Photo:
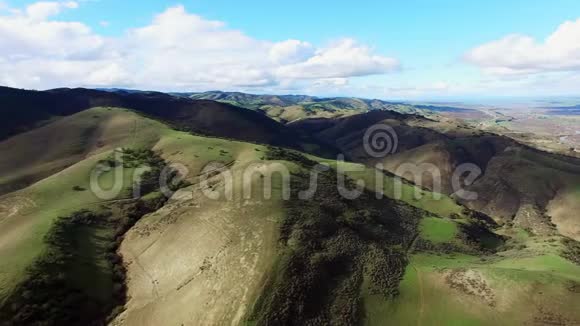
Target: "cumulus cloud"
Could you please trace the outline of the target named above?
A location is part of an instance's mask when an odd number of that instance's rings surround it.
[[[301,62],[284,66],[278,68],[277,75],[288,78],[340,78],[356,76],[361,76],[387,73],[397,69],[399,65],[398,61],[394,59],[373,54],[370,48],[359,44],[354,39],[344,39],[328,47],[316,51],[315,55]]]
[[[73,1],[65,2],[53,2],[43,1],[41,2],[34,3],[26,7],[25,14],[26,12],[26,16],[32,20],[43,20],[49,17],[60,13],[62,9],[68,8],[69,9],[73,9],[78,7],[78,3]]]
[[[272,82],[272,77],[268,72],[268,63],[267,56],[270,43],[253,39],[239,31],[227,28],[223,22],[207,20],[199,16],[187,13],[182,5],[168,9],[155,17],[151,25],[131,30],[122,42],[128,45],[130,62],[139,63],[131,69],[136,70],[136,83],[148,82],[153,87],[165,87],[173,85],[180,88],[190,87],[195,88],[213,84],[215,88],[268,84]]]
[[[255,39],[238,30],[230,28],[223,22],[211,20],[187,12],[183,6],[174,6],[155,16],[149,25],[128,30],[122,36],[106,37],[98,34],[85,24],[78,22],[64,22],[57,19],[60,12],[78,7],[78,2],[40,2],[32,4],[22,10],[12,10],[0,15],[0,83],[16,87],[45,88],[63,86],[114,86],[159,89],[191,90],[212,88],[269,87],[317,81],[345,85],[351,77],[388,73],[397,68],[398,62],[394,59],[377,54],[369,47],[350,39],[345,39],[325,47],[319,48],[305,41],[291,39],[279,42]]]
[[[7,15],[0,15],[0,83],[4,85],[32,88],[45,88],[80,84],[103,85],[92,81],[105,80],[112,80],[116,78],[97,78],[100,71],[111,71],[110,67],[121,59],[121,55],[112,41],[94,33],[87,25],[77,22],[67,22],[51,20],[51,17],[63,11],[78,8],[77,2],[39,2],[27,6],[24,10],[10,9]]]
[[[62,22],[45,20],[50,16],[56,14],[63,8],[75,8],[76,3],[39,2],[27,7],[24,14],[18,13],[5,17],[0,17],[0,56],[15,60],[23,58],[39,57],[43,58],[52,57],[70,58],[92,56],[96,54],[104,45],[103,38],[93,34],[88,26],[75,22]]]
[[[291,64],[303,61],[314,55],[315,51],[314,47],[310,43],[302,41],[296,40],[287,40],[285,41],[276,43],[271,46],[269,55],[271,60],[276,63],[281,64]]]
[[[571,71],[580,70],[580,19],[573,21],[567,21],[562,24],[548,37],[542,43],[529,36],[517,34],[508,35],[501,39],[484,44],[473,49],[465,55],[466,60],[484,69],[487,73],[504,75],[517,74],[528,74],[559,71]]]

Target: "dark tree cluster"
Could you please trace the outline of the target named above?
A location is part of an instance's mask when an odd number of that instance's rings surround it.
[[[319,174],[318,189],[313,198],[306,200],[297,199],[297,192],[308,188],[308,175],[292,175],[291,188],[294,199],[286,202],[287,214],[280,227],[279,249],[281,253],[268,283],[249,318],[258,325],[355,325],[362,321],[365,315],[362,302],[363,292],[382,296],[386,299],[396,296],[407,262],[405,250],[416,234],[421,211],[386,198],[376,199],[374,194],[366,192],[356,200],[345,200],[338,191],[335,170]],[[313,162],[293,151],[274,149],[268,155],[269,159],[289,160],[306,167],[313,166]]]

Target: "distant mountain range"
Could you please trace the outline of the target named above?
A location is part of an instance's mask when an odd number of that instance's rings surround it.
[[[174,93],[175,95],[187,97],[193,99],[202,99],[218,101],[262,112],[274,119],[284,123],[306,118],[347,116],[358,113],[367,112],[373,110],[390,110],[405,113],[417,113],[418,111],[415,107],[403,103],[395,102],[390,102],[374,99],[366,99],[350,97],[341,97],[323,98],[304,95],[259,95],[235,92],[210,91],[201,93]]]

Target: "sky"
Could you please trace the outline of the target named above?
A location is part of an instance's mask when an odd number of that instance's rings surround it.
[[[580,0],[453,1],[449,0],[369,1],[256,1],[195,0],[185,1],[118,1],[110,0],[40,1],[0,0],[0,85],[33,89],[46,89],[60,87],[112,87],[166,91],[198,91],[217,90],[283,94],[287,93],[326,96],[354,96],[385,99],[452,99],[506,96],[580,96]]]

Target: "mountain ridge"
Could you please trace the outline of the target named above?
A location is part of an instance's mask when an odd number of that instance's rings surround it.
[[[73,324],[154,325],[162,323],[255,325],[286,324],[378,325],[467,322],[486,325],[540,323],[573,324],[580,320],[580,313],[564,304],[580,299],[580,243],[572,239],[580,237],[575,185],[580,164],[576,159],[553,155],[518,144],[514,140],[482,131],[453,119],[438,119],[388,110],[372,110],[356,114],[277,122],[262,113],[210,100],[191,100],[161,93],[57,89],[23,102],[23,111],[35,113],[33,104],[43,104],[38,99],[50,99],[49,108],[32,117],[24,130],[0,142],[0,179],[7,187],[0,203],[0,325],[29,324],[40,320],[51,325]],[[477,163],[485,172],[467,189],[482,195],[475,201],[462,201],[447,185],[439,195],[430,182],[396,172],[400,163],[430,163],[441,169],[445,178],[462,163]],[[365,151],[364,134],[376,125],[387,125],[398,134],[397,152],[376,158]],[[111,200],[98,200],[88,176],[100,168],[105,187],[116,180],[112,167],[123,170],[122,191]],[[162,168],[175,164],[189,171],[166,195],[158,183]],[[310,189],[314,170],[322,165],[329,169],[317,175],[315,195],[304,198],[301,191]],[[360,180],[365,183],[358,198],[348,197],[341,191],[355,189]],[[317,156],[312,153],[323,151],[343,153],[346,160]],[[32,93],[23,92],[12,98],[13,105]],[[290,197],[285,197],[285,184],[290,184]],[[99,103],[108,106],[82,109]],[[68,106],[58,108],[64,97]]]

